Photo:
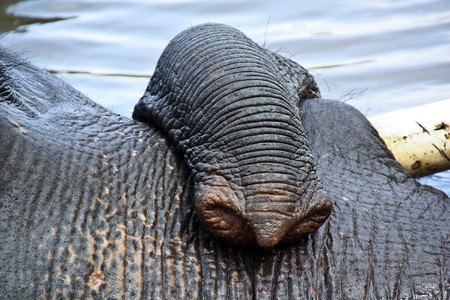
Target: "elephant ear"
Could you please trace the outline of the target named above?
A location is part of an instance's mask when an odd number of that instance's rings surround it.
[[[63,298],[162,298],[190,299],[194,298],[263,299],[399,299],[448,299],[448,250],[449,198],[439,190],[419,184],[399,166],[366,118],[352,107],[336,101],[316,99],[302,102],[300,113],[325,189],[333,199],[335,208],[327,223],[314,234],[295,245],[285,246],[269,251],[229,247],[208,237],[196,220],[189,203],[191,189],[186,170],[170,144],[155,130],[107,111],[50,74],[22,62],[0,49],[0,294],[6,299]]]
[[[333,199],[334,211],[324,229],[316,238],[320,263],[318,268],[325,271],[320,276],[323,283],[316,286],[317,292],[322,295],[334,295],[326,298],[353,299],[366,297],[375,299],[400,298],[445,299],[448,292],[448,239],[450,218],[448,211],[450,200],[446,194],[429,186],[422,185],[409,175],[395,159],[366,117],[353,107],[339,101],[322,99],[316,99],[302,102],[301,116],[314,155],[318,162],[318,174],[323,178],[324,188]],[[325,282],[339,282],[334,289]]]
[[[257,299],[287,299],[296,297],[310,299],[447,299],[449,290],[448,279],[448,225],[450,221],[448,211],[450,200],[444,193],[431,187],[422,185],[409,175],[395,160],[376,131],[362,114],[354,108],[342,102],[324,99],[302,100],[300,112],[304,127],[317,163],[317,170],[323,181],[324,190],[330,195],[334,204],[333,212],[326,223],[305,241],[270,253],[247,253],[243,260],[252,259],[254,286],[253,297]]]
[[[178,167],[180,160],[174,155],[166,140],[154,129],[111,112],[91,100],[55,76],[35,67],[0,47],[0,268],[0,298],[12,299],[59,298],[132,298],[142,280],[130,282],[131,267],[141,261],[135,251],[142,253],[142,260],[155,251],[149,250],[161,228],[156,219],[162,224],[166,221],[164,215],[179,209],[179,205],[171,205],[174,198],[182,198],[185,181],[183,169]],[[130,245],[137,242],[139,250]],[[153,278],[144,272],[142,277]],[[165,240],[170,240],[170,229]]]

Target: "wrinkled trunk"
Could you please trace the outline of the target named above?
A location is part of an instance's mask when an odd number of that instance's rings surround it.
[[[159,60],[154,74],[145,94],[136,106],[133,117],[160,127],[169,135],[179,149],[183,152],[188,165],[192,170],[196,186],[195,201],[199,217],[210,232],[223,240],[236,245],[246,245],[257,244],[266,248],[273,248],[279,241],[292,242],[320,227],[330,213],[332,205],[316,175],[314,159],[302,126],[297,105],[302,97],[319,93],[311,75],[297,64],[298,75],[295,82],[287,75],[293,63],[261,48],[239,31],[227,26],[216,24],[206,24],[189,29],[176,36],[169,44]]]
[[[328,221],[313,234],[293,245],[276,247],[270,250],[230,247],[207,235],[193,212],[189,172],[170,142],[156,130],[107,111],[53,76],[28,65],[0,49],[0,297],[6,299],[66,298],[175,299],[447,299],[449,294],[448,245],[449,199],[444,193],[415,181],[400,167],[364,116],[352,108],[339,102],[322,100],[307,101],[302,105],[301,118],[326,190],[334,202],[334,210]]]

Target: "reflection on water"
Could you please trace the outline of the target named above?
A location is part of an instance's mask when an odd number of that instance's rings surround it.
[[[42,24],[50,22],[53,22],[70,19],[70,17],[65,18],[57,17],[47,17],[49,18],[43,17],[25,16],[9,14],[7,12],[8,7],[13,6],[11,5],[21,1],[15,0],[3,0],[0,4],[0,10],[1,14],[0,23],[0,35],[12,31],[21,32],[25,32],[27,27],[24,25],[38,24]]]
[[[295,0],[275,1],[212,1],[200,0],[178,1],[88,1],[84,0],[30,1],[2,0],[0,6],[0,32],[9,32],[0,42],[3,46],[10,47],[30,58],[37,65],[57,73],[88,96],[106,107],[129,117],[134,105],[143,92],[160,54],[170,39],[180,31],[192,25],[211,21],[225,23],[240,29],[255,41],[300,63],[313,72],[325,97],[347,101],[368,116],[450,98],[450,33],[450,1],[407,0],[389,1],[318,1],[300,5]],[[450,171],[423,181],[445,189],[450,195]]]

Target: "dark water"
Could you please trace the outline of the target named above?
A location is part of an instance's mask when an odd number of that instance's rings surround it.
[[[368,1],[185,1],[180,0],[158,1],[90,1],[86,0],[22,1],[2,0],[0,6],[0,32],[9,33],[0,40],[0,44],[22,53],[35,64],[56,73],[91,98],[106,107],[126,116],[130,116],[134,105],[142,94],[159,56],[170,39],[180,31],[190,26],[206,22],[222,22],[238,28],[255,41],[296,61],[312,71],[318,82],[324,97],[339,99],[355,106],[367,116],[438,101],[450,98],[450,1],[388,0]],[[444,172],[420,180],[424,183],[443,189],[450,195],[450,172]]]

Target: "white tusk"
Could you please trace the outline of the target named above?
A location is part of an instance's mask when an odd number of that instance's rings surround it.
[[[450,169],[450,99],[388,113],[369,118],[370,122],[378,131],[380,135],[399,163],[413,176],[418,177],[427,175]]]

